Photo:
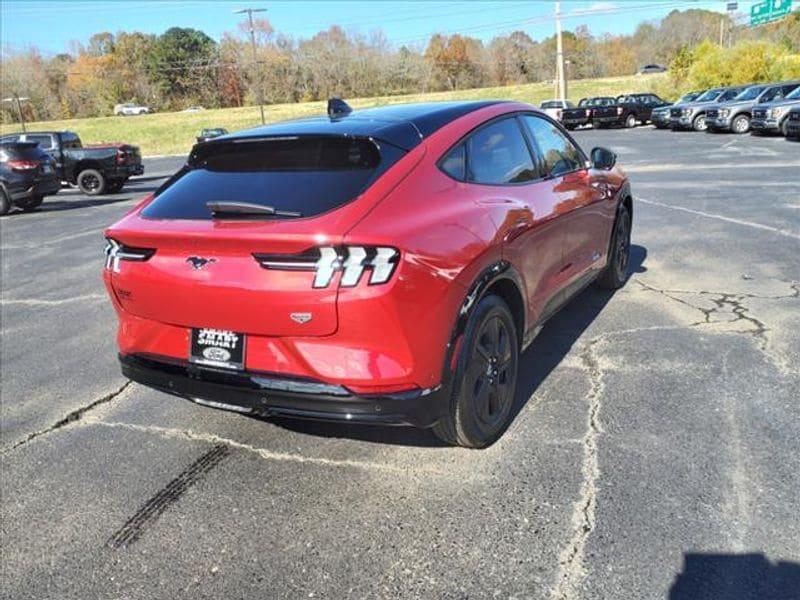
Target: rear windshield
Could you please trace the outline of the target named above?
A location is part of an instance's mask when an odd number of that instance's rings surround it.
[[[144,217],[162,219],[211,219],[212,215],[206,204],[210,202],[244,202],[273,208],[277,211],[299,213],[303,217],[315,216],[338,207],[356,198],[387,169],[404,155],[404,151],[391,145],[369,139],[340,136],[300,136],[292,137],[227,140],[223,142],[210,142],[195,147],[186,166],[158,190],[155,200],[141,212]]]
[[[41,149],[35,142],[18,142],[16,143],[0,143],[0,161],[15,160],[28,160],[45,161],[49,162],[50,158],[48,154]]]
[[[544,101],[546,102],[542,102],[541,107],[543,109],[547,109],[562,108],[564,105],[564,103],[560,101]]]

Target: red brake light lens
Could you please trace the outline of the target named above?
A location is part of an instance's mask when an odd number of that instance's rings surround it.
[[[40,163],[36,161],[24,160],[11,160],[7,162],[9,166],[12,170],[21,171],[34,170],[39,168]]]

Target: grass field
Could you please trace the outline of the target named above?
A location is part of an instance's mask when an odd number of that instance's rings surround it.
[[[226,127],[230,132],[260,125],[260,115],[257,105],[242,108],[215,109],[192,113],[161,113],[132,117],[107,117],[28,123],[28,131],[43,130],[69,130],[77,132],[85,144],[105,142],[126,142],[139,146],[144,155],[179,154],[188,152],[202,127]],[[486,88],[397,96],[376,97],[346,100],[355,108],[406,102],[481,99],[504,99],[520,101],[538,105],[542,101],[553,97],[553,86],[549,84],[525,84],[515,86]],[[569,87],[569,97],[575,101],[583,97],[598,95],[613,95],[633,92],[660,91],[665,86],[666,78],[662,75],[649,75],[572,81]],[[321,114],[325,112],[325,102],[268,105],[264,108],[268,122]],[[0,131],[3,134],[19,131],[18,124],[1,124]]]

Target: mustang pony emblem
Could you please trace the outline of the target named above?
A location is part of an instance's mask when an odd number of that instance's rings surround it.
[[[216,262],[216,259],[212,258],[206,258],[195,256],[191,256],[186,259],[186,262],[190,263],[195,270],[200,270],[204,268],[208,264]]]

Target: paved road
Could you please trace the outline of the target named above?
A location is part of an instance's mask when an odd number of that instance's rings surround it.
[[[395,598],[770,598],[770,590],[800,591],[800,258],[800,146],[781,140],[637,130],[577,132],[586,149],[597,143],[614,148],[630,172],[636,197],[632,279],[614,296],[590,288],[552,320],[523,358],[517,415],[507,434],[487,451],[441,447],[429,432],[292,422],[269,422],[207,409],[124,382],[115,364],[114,317],[101,286],[102,231],[159,181],[147,177],[115,195],[92,200],[69,191],[47,201],[40,212],[2,218],[2,596],[10,598]],[[178,167],[178,159],[158,159],[147,163],[148,174],[165,175]]]

